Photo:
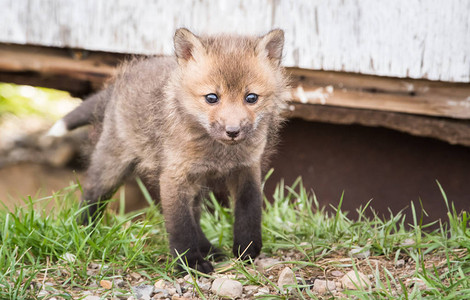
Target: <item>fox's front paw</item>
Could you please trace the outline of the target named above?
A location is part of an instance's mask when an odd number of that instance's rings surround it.
[[[208,274],[214,271],[214,269],[212,265],[209,261],[205,260],[202,255],[198,254],[199,255],[189,256],[184,256],[182,257],[184,264],[198,271],[203,273]]]
[[[233,246],[233,253],[235,257],[239,257],[241,260],[245,261],[256,258],[260,253],[261,252],[262,244],[261,240],[257,241],[254,241],[238,243],[235,242]]]
[[[193,266],[191,267],[201,272],[207,274],[208,274],[214,271],[214,269],[211,263],[208,261],[201,259],[196,262],[195,266]]]

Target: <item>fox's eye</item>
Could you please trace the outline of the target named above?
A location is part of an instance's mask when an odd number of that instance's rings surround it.
[[[218,102],[219,100],[218,96],[216,94],[212,93],[205,95],[205,98],[206,102],[210,104],[214,104]]]
[[[252,104],[256,103],[258,99],[258,95],[253,93],[248,94],[245,98],[245,101],[250,104]]]

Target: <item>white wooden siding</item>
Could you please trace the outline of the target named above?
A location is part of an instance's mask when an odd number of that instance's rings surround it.
[[[419,78],[458,82],[470,82],[470,0],[354,0],[260,0],[256,1],[240,0],[182,0],[178,1],[152,0],[0,0],[0,7],[4,8],[0,18],[0,42],[79,48],[117,52],[149,54],[172,54],[172,36],[176,28],[184,26],[198,33],[232,32],[245,33],[262,33],[273,28],[283,28],[286,32],[286,41],[284,65],[319,70],[342,71],[385,76]]]

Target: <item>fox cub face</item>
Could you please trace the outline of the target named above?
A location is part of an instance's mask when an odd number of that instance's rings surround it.
[[[278,114],[284,97],[285,89],[285,78],[280,63],[284,39],[283,30],[275,30],[260,38],[232,36],[199,37],[184,29],[179,29],[175,35],[175,51],[179,66],[179,79],[180,89],[176,99],[182,103],[181,107],[201,125],[213,139],[225,144],[236,144],[252,137],[259,128],[268,124],[270,116]]]

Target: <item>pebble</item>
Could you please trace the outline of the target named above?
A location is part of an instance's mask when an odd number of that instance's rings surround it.
[[[96,263],[90,263],[88,267],[91,269],[99,269],[101,265]]]
[[[331,275],[335,277],[340,277],[344,275],[344,273],[338,270],[335,270],[331,272]]]
[[[357,247],[358,248],[354,248],[349,251],[349,255],[353,257],[354,258],[364,259],[369,257],[370,255],[370,250],[365,248]]]
[[[428,288],[427,287],[425,283],[422,279],[415,277],[411,278],[406,279],[405,284],[405,285],[410,287],[417,286],[420,290],[424,290]]]
[[[294,273],[288,266],[281,271],[277,284],[281,291],[284,291],[284,286],[287,285],[296,285],[297,283],[297,281]],[[289,290],[292,288],[290,287],[287,289]]]
[[[158,289],[162,289],[166,288],[167,284],[166,284],[165,280],[161,279],[157,281],[156,281],[154,285],[155,288]]]
[[[314,282],[313,290],[317,292],[318,293],[323,294],[329,291],[330,292],[334,291],[336,288],[336,284],[334,281],[330,281],[326,280],[316,279]]]
[[[113,285],[111,281],[107,280],[101,280],[100,282],[100,286],[108,290],[110,290],[111,289]]]
[[[209,283],[198,283],[198,287],[203,291],[209,291],[211,287],[211,284]]]
[[[182,290],[181,287],[179,283],[175,283],[174,285],[176,290],[176,292],[179,296],[180,295],[182,294]]]
[[[190,298],[183,297],[175,294],[175,295],[172,296],[171,300],[190,300]]]
[[[413,239],[407,238],[409,239],[406,239],[399,245],[404,247],[408,246],[411,246],[415,244],[415,241]]]
[[[256,261],[254,262],[258,269],[258,270],[263,271],[272,267],[275,265],[280,263],[280,261],[279,259],[271,258],[259,258],[254,260]]]
[[[247,292],[251,292],[255,291],[259,289],[259,287],[255,285],[246,285],[248,286],[244,286],[243,289]]]
[[[226,278],[218,278],[214,280],[214,281],[211,288],[212,292],[220,296],[225,297],[236,298],[241,297],[243,289],[243,287],[241,283],[235,280],[230,279]]]
[[[38,298],[45,297],[49,294],[46,290],[42,290],[40,291],[39,292],[37,296],[40,297]]]
[[[395,266],[398,268],[400,268],[404,267],[405,263],[405,260],[404,259],[400,259],[395,262]]]
[[[74,254],[70,253],[65,253],[62,258],[65,261],[70,263],[74,263],[76,260],[76,256]]]
[[[162,299],[169,298],[169,294],[168,291],[164,290],[166,291],[153,291],[156,292],[153,297],[153,299]]]
[[[265,287],[260,288],[258,290],[258,294],[263,295],[269,294],[270,290],[269,292],[269,288]]]
[[[99,296],[89,295],[85,297],[84,296],[83,300],[100,300],[101,298]]]
[[[133,272],[129,274],[131,275],[130,276],[135,280],[137,280],[141,278],[141,275],[139,273]]]
[[[154,291],[154,286],[150,285],[141,285],[137,286],[132,288],[132,289],[137,299],[143,299],[143,300],[152,298],[151,297],[151,295]]]
[[[367,288],[371,286],[371,283],[367,277],[367,276],[362,273],[358,271],[356,276],[356,271],[352,270],[347,273],[341,278],[341,282],[344,289],[357,290],[359,286],[360,287]]]

